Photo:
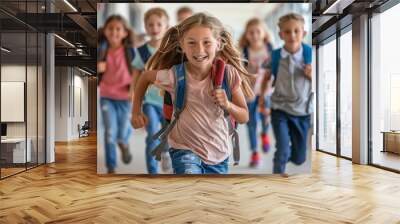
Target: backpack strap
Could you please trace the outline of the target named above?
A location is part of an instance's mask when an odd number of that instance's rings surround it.
[[[270,54],[273,50],[274,50],[272,45],[273,44],[269,43],[267,44],[267,48]]]
[[[230,102],[232,99],[232,93],[229,85],[227,75],[228,77],[227,69],[225,69],[224,72],[224,76],[223,80],[222,87],[225,91],[228,99]]]
[[[153,140],[159,138],[161,142],[152,152],[152,155],[155,156],[156,160],[161,160],[161,153],[167,149],[168,145],[167,138],[170,132],[175,125],[185,107],[186,103],[186,75],[184,63],[182,63],[174,66],[175,70],[175,101],[173,105],[173,118],[170,123],[163,126],[162,129],[153,136]]]
[[[237,130],[237,126],[235,121],[231,115],[226,111],[225,110],[224,115],[228,123],[229,130],[229,134],[231,138],[233,149],[233,153],[234,165],[238,165],[239,163],[240,157],[239,136]],[[232,92],[228,82],[228,68],[227,70],[225,66],[224,75],[224,77],[222,85],[222,87],[226,93],[228,100],[232,102]]]
[[[244,47],[243,50],[243,54],[245,61],[244,62],[244,66],[247,67],[248,65],[249,56],[249,52],[248,47]]]
[[[304,43],[302,43],[303,51],[303,56],[304,64],[311,64],[312,62],[312,47]]]
[[[167,123],[171,123],[170,122],[172,118],[173,112],[173,105],[172,98],[171,94],[167,91],[164,91],[163,108],[163,115],[164,119]]]
[[[138,50],[139,54],[143,62],[143,64],[146,64],[149,59],[151,56],[151,54],[147,46],[147,44],[145,44],[138,48]]]
[[[277,75],[278,75],[279,64],[281,57],[281,48],[275,50],[273,50],[271,56],[271,72],[272,74],[275,78],[275,80]]]
[[[108,49],[108,45],[107,41],[101,41],[97,49],[97,62],[104,61],[106,61],[106,57]],[[102,79],[103,73],[98,73],[98,80],[97,85],[99,85]]]
[[[125,49],[125,53],[126,63],[128,67],[128,69],[130,73],[131,76],[132,74],[132,70],[133,72],[134,68],[132,64],[132,62],[135,56],[135,52],[134,48],[130,47],[126,48]]]
[[[102,41],[99,45],[99,47],[97,49],[97,59],[98,63],[100,61],[105,61],[106,59],[107,52],[108,48],[108,43],[106,41]]]

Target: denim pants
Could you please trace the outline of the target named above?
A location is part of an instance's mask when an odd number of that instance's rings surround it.
[[[229,157],[220,163],[215,165],[209,165],[203,162],[199,156],[193,152],[189,150],[181,149],[175,149],[171,148],[169,151],[171,156],[173,169],[175,174],[228,174],[228,165]]]
[[[272,110],[271,121],[276,141],[276,150],[274,155],[273,164],[273,173],[285,173],[286,163],[290,161],[297,165],[300,165],[305,162],[306,158],[307,145],[308,135],[308,131],[310,127],[310,115],[302,116],[295,116],[291,115],[279,110]]]
[[[148,124],[146,126],[147,135],[146,140],[146,150],[145,148],[146,162],[147,170],[149,174],[157,174],[158,172],[158,162],[155,158],[151,153],[156,147],[159,143],[159,140],[153,140],[152,137],[160,130],[163,119],[162,108],[151,104],[145,103],[143,106],[143,113],[147,116],[148,120]]]
[[[110,169],[114,169],[116,166],[116,151],[117,143],[120,143],[128,145],[130,136],[132,132],[132,129],[130,121],[131,111],[131,104],[129,100],[115,100],[102,97],[100,99],[100,105],[105,131],[105,140],[106,162],[106,166]]]
[[[261,120],[262,134],[267,134],[269,126],[267,122],[265,121],[269,118],[263,114],[259,112],[258,107],[258,101],[260,96],[256,96],[255,100],[247,103],[247,105],[249,113],[249,120],[247,123],[249,139],[250,139],[250,148],[252,152],[256,152],[257,150],[257,124],[259,120]],[[265,98],[265,108],[270,108],[270,97],[268,96],[266,97]]]

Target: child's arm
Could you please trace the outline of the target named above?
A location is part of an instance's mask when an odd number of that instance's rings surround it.
[[[268,69],[266,71],[261,85],[260,96],[264,96],[267,91],[268,91],[269,83],[271,79],[271,71],[272,70]],[[264,108],[265,106],[264,107],[265,102],[264,101],[264,97],[259,97],[259,101],[258,103],[260,108]]]
[[[215,102],[225,110],[227,110],[233,117],[238,123],[245,123],[249,120],[249,115],[247,106],[245,98],[240,88],[239,89],[239,90],[234,92],[232,95],[232,102],[229,101],[224,90],[220,89],[214,90],[214,98]]]
[[[306,64],[304,67],[304,73],[306,77],[310,80],[312,80],[312,68],[311,64]]]
[[[142,102],[146,91],[149,85],[153,83],[156,79],[157,73],[156,69],[151,71],[147,71],[143,73],[142,74],[139,78],[136,85],[133,105],[132,116],[132,124],[135,129],[144,127],[147,123],[147,118],[142,114],[141,110],[142,106]]]
[[[138,81],[141,71],[139,70],[134,69],[132,72],[132,82],[130,88],[130,94],[132,103],[133,105],[134,99],[134,93],[137,81]]]
[[[134,69],[132,73],[132,85],[135,90],[136,86],[136,85],[142,72],[141,70]]]
[[[104,61],[99,61],[101,62],[97,62],[97,72],[100,73],[104,73],[106,70],[106,62]]]

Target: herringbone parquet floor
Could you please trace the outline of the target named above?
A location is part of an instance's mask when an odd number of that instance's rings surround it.
[[[400,175],[367,166],[352,165],[351,162],[318,152],[313,152],[313,173],[286,178],[268,175],[263,176],[239,175],[220,177],[176,177],[172,176],[156,177],[121,175],[109,176],[96,174],[96,139],[91,137],[67,144],[58,144],[56,150],[56,163],[38,168],[0,181],[0,223],[155,223],[299,223],[400,223]]]

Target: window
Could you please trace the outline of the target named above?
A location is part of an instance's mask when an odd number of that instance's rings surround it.
[[[320,46],[318,50],[318,109],[318,149],[324,151],[332,153],[336,153],[336,95],[337,97],[336,88],[336,41],[335,39],[325,44]]]
[[[341,143],[340,148],[341,156],[352,158],[352,34],[351,30],[343,34],[340,38],[340,136],[341,134],[340,143]]]
[[[372,163],[378,165],[393,169],[400,170],[400,152],[394,153],[385,146],[384,141],[388,144],[392,141],[385,141],[383,132],[400,131],[400,68],[398,60],[400,49],[398,42],[398,33],[392,28],[397,26],[398,21],[400,21],[400,5],[397,5],[392,8],[380,14],[375,15],[371,20],[372,30],[372,52],[371,95],[371,115],[372,159]],[[393,138],[394,148],[400,149],[400,132]]]

